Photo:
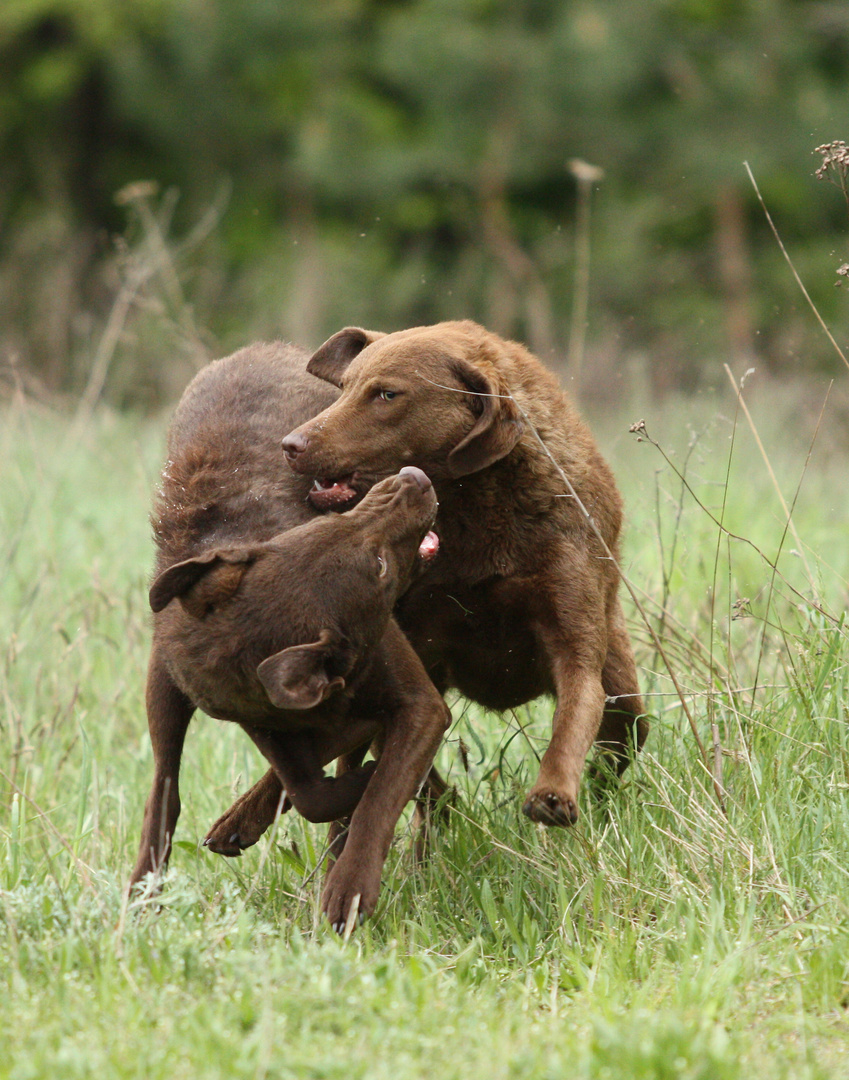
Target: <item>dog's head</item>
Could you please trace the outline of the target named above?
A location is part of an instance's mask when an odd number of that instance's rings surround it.
[[[309,361],[307,370],[343,390],[337,402],[283,439],[283,449],[292,468],[315,479],[311,500],[321,509],[349,506],[380,479],[409,464],[418,465],[438,482],[471,474],[488,467],[511,452],[522,434],[522,422],[503,373],[508,344],[472,322],[459,322],[384,334],[353,328],[343,329],[323,344]]]
[[[197,694],[202,703],[212,699],[218,677],[232,687],[235,670],[247,695],[258,680],[271,704],[280,709],[308,710],[349,685],[361,663],[383,636],[396,601],[425,561],[436,553],[439,541],[431,529],[438,505],[430,479],[418,468],[406,468],[375,486],[364,500],[348,514],[323,516],[265,542],[217,548],[167,568],[153,582],[148,599],[154,612],[168,611],[172,635],[180,638],[187,678],[202,679],[205,689]]]

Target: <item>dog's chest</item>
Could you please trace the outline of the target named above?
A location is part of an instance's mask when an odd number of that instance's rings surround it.
[[[519,579],[493,578],[471,586],[448,586],[419,584],[406,594],[398,608],[399,622],[428,670],[442,690],[451,686],[488,707],[499,710],[515,706],[552,690],[548,661],[536,631],[540,598],[532,587],[523,588]]]

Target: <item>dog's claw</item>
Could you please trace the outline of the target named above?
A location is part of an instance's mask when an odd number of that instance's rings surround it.
[[[348,913],[345,919],[332,923],[333,930],[347,941],[354,929],[362,926],[366,918],[366,912],[360,909],[361,894],[357,894],[353,899],[351,904],[348,909]]]
[[[205,838],[202,842],[202,846],[216,854],[222,855],[230,858],[241,857],[245,845],[241,843],[239,833],[235,833],[231,835],[226,845],[212,833]]]

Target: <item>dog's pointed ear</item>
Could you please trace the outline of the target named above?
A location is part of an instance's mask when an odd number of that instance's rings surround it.
[[[336,691],[345,688],[345,678],[351,671],[355,658],[347,640],[335,631],[323,630],[318,641],[303,645],[293,646],[276,653],[258,665],[257,674],[272,704],[281,709],[303,710],[315,707]]]
[[[180,562],[168,568],[155,579],[149,591],[149,602],[154,613],[162,610],[176,597],[188,613],[198,618],[203,618],[215,607],[227,600],[235,593],[247,568],[257,557],[256,550],[244,549],[213,550],[198,557]]]
[[[313,355],[307,365],[307,371],[321,379],[339,387],[345,371],[353,359],[366,347],[386,335],[380,332],[370,331],[355,327],[347,327],[330,337]]]
[[[507,389],[493,382],[476,366],[463,360],[454,360],[451,366],[463,386],[470,391],[471,406],[478,418],[473,427],[449,454],[447,462],[452,477],[461,477],[478,471],[506,456],[515,446],[522,434],[523,426],[518,410]]]

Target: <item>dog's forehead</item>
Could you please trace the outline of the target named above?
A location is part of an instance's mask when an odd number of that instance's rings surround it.
[[[448,335],[424,331],[407,331],[389,335],[374,342],[361,352],[350,365],[346,382],[360,382],[376,377],[385,378],[408,378],[419,373],[430,377],[435,373],[450,371],[451,364],[462,358],[465,351],[459,341],[455,341]]]

